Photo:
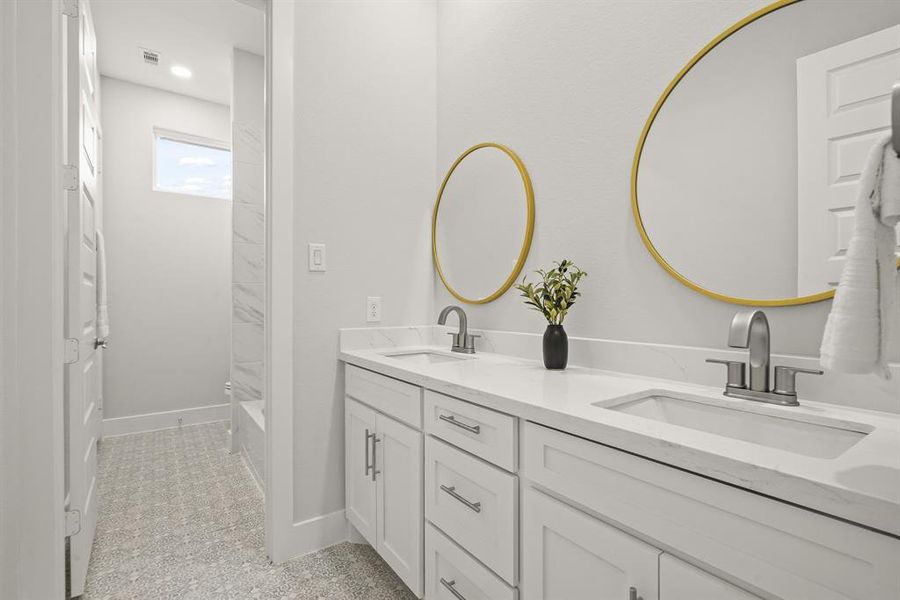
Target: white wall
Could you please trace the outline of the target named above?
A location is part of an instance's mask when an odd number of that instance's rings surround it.
[[[629,186],[632,156],[642,127],[656,99],[677,71],[709,40],[745,15],[767,4],[768,0],[601,2],[484,2],[445,0],[438,7],[438,173],[443,174],[458,154],[473,143],[488,140],[507,144],[518,152],[531,174],[537,203],[534,241],[525,272],[549,265],[554,259],[571,258],[591,274],[583,286],[584,297],[566,321],[570,335],[724,348],[730,318],[739,307],[709,299],[681,285],[662,270],[644,248],[631,217]],[[830,301],[807,306],[766,309],[773,327],[773,352],[816,355]],[[539,315],[526,309],[514,290],[485,306],[466,306],[471,326],[505,330],[542,332],[544,325]],[[437,309],[453,300],[438,280],[434,286]]]
[[[294,520],[299,521],[343,509],[343,373],[337,362],[338,327],[365,326],[365,297],[383,297],[383,326],[432,321],[429,217],[435,191],[435,83],[435,2],[348,1],[344,2],[312,1],[295,4],[295,99],[295,321]],[[307,272],[307,243],[327,243],[327,272]]]
[[[104,379],[104,419],[220,404],[229,370],[231,203],[226,200],[152,191],[152,150],[154,126],[225,141],[231,138],[229,107],[103,77],[104,225],[108,257],[110,346],[105,352]]]

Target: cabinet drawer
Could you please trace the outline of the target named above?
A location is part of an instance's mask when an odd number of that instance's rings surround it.
[[[717,572],[726,573],[743,587],[784,598],[847,599],[900,598],[900,540],[778,501],[528,422],[522,430],[522,476],[591,510],[613,522],[704,563]]]
[[[517,480],[515,476],[466,454],[435,438],[427,436],[425,446],[425,514],[427,519],[510,584],[515,585],[517,569]]]
[[[516,471],[517,446],[516,421],[514,417],[432,391],[425,390],[424,430],[509,471]]]
[[[348,364],[345,373],[345,391],[346,395],[375,409],[421,430],[422,388],[370,371]]]
[[[516,600],[517,590],[511,587],[476,560],[431,524],[427,524],[425,536],[425,600],[458,600],[462,597],[466,600]]]

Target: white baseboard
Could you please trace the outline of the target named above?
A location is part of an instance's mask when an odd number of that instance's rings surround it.
[[[293,523],[287,556],[294,558],[346,541],[349,535],[348,526],[344,509],[332,513],[312,518],[305,521]]]
[[[219,404],[193,408],[107,419],[103,419],[103,437],[107,437],[172,428],[181,425],[190,425],[229,420],[231,413],[229,403]]]

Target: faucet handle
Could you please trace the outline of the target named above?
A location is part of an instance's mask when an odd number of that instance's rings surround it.
[[[481,334],[467,334],[464,341],[464,345],[465,349],[474,351],[474,344],[475,338],[479,338],[482,337]]]
[[[798,373],[821,375],[825,372],[818,369],[810,369],[786,366],[776,366],[774,370],[775,374],[775,380],[774,393],[785,395],[789,395],[796,396],[796,382],[795,378]]]
[[[707,363],[721,364],[727,366],[727,387],[732,388],[746,388],[745,372],[746,364],[741,361],[735,361],[719,359],[706,359]]]

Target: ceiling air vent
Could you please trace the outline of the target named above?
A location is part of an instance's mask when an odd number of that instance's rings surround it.
[[[158,66],[160,59],[160,55],[158,52],[143,48],[141,50],[144,62],[151,65]]]

